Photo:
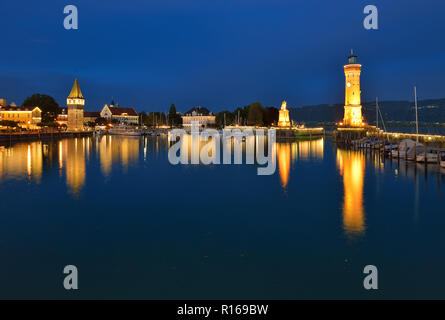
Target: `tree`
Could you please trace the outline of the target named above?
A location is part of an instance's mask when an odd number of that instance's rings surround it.
[[[142,118],[142,123],[147,126],[156,126],[165,125],[166,123],[166,115],[162,112],[150,112],[148,116],[144,117],[143,115]]]
[[[263,117],[264,109],[260,102],[254,102],[248,106],[247,124],[250,126],[262,126],[263,124]]]
[[[182,124],[182,120],[181,116],[177,113],[176,108],[174,104],[173,103],[170,107],[168,115],[168,124],[172,126],[179,126]]]
[[[40,127],[57,128],[59,127],[59,124],[57,122],[53,121],[43,121],[37,124]]]
[[[102,125],[106,125],[110,122],[106,119],[107,118],[99,117],[95,120],[95,124],[97,125],[104,126]]]
[[[237,124],[244,125],[247,118],[247,114],[248,106],[247,106],[243,108],[238,107],[233,113],[235,119],[235,123]]]
[[[59,106],[55,100],[50,96],[42,94],[34,94],[31,96],[26,98],[22,105],[26,107],[33,107],[38,106],[42,111],[42,123],[46,123],[53,122],[57,116],[59,112]]]
[[[1,120],[0,122],[0,126],[3,126],[13,128],[17,127],[19,125],[16,122],[8,120]]]
[[[264,114],[263,121],[266,126],[270,126],[277,123],[279,119],[279,110],[274,107],[269,107],[264,110]]]
[[[223,111],[216,114],[216,122],[217,126],[222,127],[225,125],[233,125],[235,122],[235,115],[229,111]],[[225,120],[225,124],[224,121],[224,119]],[[225,119],[224,118],[225,116]]]

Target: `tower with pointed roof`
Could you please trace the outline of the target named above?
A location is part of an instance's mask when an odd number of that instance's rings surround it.
[[[68,130],[73,131],[82,131],[84,128],[84,112],[85,100],[81,92],[78,82],[77,78],[75,78],[75,81],[71,91],[67,99],[68,115]]]

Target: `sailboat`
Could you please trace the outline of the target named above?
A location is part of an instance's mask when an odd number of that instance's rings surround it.
[[[425,163],[438,163],[439,158],[442,151],[434,150],[428,150],[427,146],[422,146],[417,148],[416,156],[415,160],[418,162]],[[415,101],[416,123],[416,140],[418,143],[419,139],[419,133],[418,116],[418,112],[417,91],[416,86],[414,87]]]

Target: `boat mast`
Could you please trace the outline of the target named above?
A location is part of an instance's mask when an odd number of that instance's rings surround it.
[[[419,136],[418,138],[419,133],[418,122],[418,111],[417,94],[417,90],[415,85],[414,89],[415,101],[415,105],[416,121],[416,141],[419,142]]]
[[[376,99],[376,128],[379,129],[379,111],[378,100],[378,96]]]

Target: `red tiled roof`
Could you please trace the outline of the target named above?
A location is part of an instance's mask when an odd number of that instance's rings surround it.
[[[129,116],[138,116],[137,112],[132,108],[111,107],[110,107],[109,108],[110,112],[111,110],[112,115],[120,116],[121,115],[124,113],[125,113]]]

